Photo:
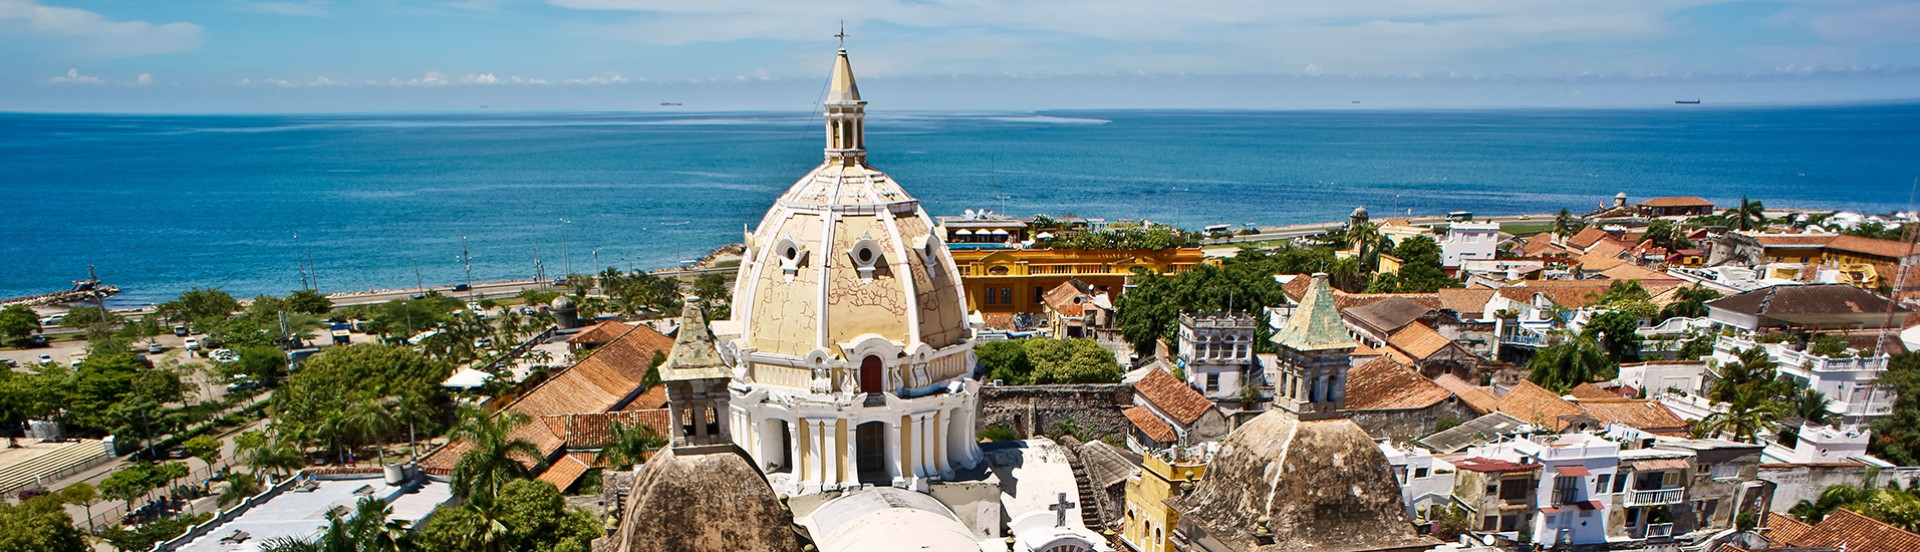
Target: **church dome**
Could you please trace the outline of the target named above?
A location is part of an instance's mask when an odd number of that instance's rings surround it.
[[[681,456],[671,449],[661,450],[640,467],[628,499],[627,509],[608,549],[620,552],[715,552],[745,550],[776,552],[798,551],[801,547],[790,516],[761,474],[738,452]]]
[[[1423,550],[1439,542],[1416,534],[1401,502],[1400,488],[1388,462],[1371,437],[1353,421],[1342,418],[1305,422],[1288,412],[1273,410],[1257,416],[1229,435],[1208,467],[1206,476],[1191,494],[1178,499],[1182,525],[1198,525],[1201,533],[1246,551],[1315,550]],[[1261,521],[1266,521],[1271,541],[1264,545],[1254,531]]]
[[[878,360],[889,368],[905,363],[926,362],[942,350],[965,343],[970,336],[957,270],[931,219],[896,180],[867,165],[864,144],[864,108],[844,49],[837,56],[826,107],[827,143],[825,162],[798,180],[770,208],[756,230],[746,236],[746,246],[732,304],[738,334],[726,351],[736,364],[743,360],[812,368],[860,367]]]

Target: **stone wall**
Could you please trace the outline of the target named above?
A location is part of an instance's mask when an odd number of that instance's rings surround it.
[[[1428,408],[1384,410],[1350,410],[1342,412],[1374,438],[1385,438],[1395,442],[1407,442],[1435,433],[1438,421],[1451,414],[1459,423],[1479,417],[1458,399],[1451,397]]]
[[[1814,500],[1829,486],[1841,484],[1860,485],[1872,474],[1875,486],[1884,486],[1891,482],[1898,482],[1902,488],[1907,488],[1920,481],[1920,468],[1873,469],[1858,463],[1823,463],[1819,464],[1761,464],[1758,470],[1758,479],[1776,484],[1771,500],[1769,511],[1785,513],[1802,500]]]
[[[1131,426],[1122,411],[1133,405],[1133,388],[1129,385],[1114,383],[1110,384],[1073,384],[1016,386],[988,384],[982,387],[977,429],[998,425],[1010,426],[1020,438],[1047,434],[1056,423],[1064,420],[1073,422],[1079,429],[1081,438],[1091,440],[1114,436],[1123,439]]]

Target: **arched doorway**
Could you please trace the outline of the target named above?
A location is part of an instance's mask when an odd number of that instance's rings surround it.
[[[882,485],[890,484],[891,480],[887,464],[888,451],[886,433],[887,427],[884,422],[875,421],[862,424],[856,427],[855,436],[857,477],[861,482]]]
[[[778,419],[769,419],[763,422],[760,434],[762,462],[767,468],[767,473],[791,473],[794,467],[792,454],[794,442],[791,426],[787,421]]]
[[[884,367],[881,359],[877,356],[869,355],[862,360],[860,371],[860,393],[881,393],[884,389]]]

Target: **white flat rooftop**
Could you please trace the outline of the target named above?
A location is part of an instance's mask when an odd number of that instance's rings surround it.
[[[386,498],[392,509],[391,519],[412,522],[418,521],[451,496],[450,486],[444,483],[430,482],[411,493],[397,494],[403,489],[386,485],[380,476],[360,479],[320,480],[317,490],[299,493],[291,488],[270,499],[254,506],[237,517],[178,548],[181,552],[255,552],[266,539],[289,536],[306,538],[317,535],[326,524],[326,514],[336,506],[353,507],[361,497],[354,492],[364,487],[372,486],[372,496]],[[221,540],[237,531],[247,532],[251,537],[242,543],[222,544]]]

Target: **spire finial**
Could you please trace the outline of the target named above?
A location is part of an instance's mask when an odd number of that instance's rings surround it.
[[[835,36],[839,41],[839,45],[840,49],[844,50],[845,44],[845,40],[849,35],[845,32],[844,19],[840,20],[839,32]]]

